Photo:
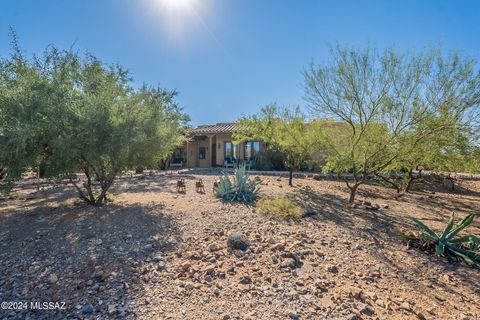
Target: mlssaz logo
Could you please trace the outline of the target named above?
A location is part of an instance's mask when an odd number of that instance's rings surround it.
[[[65,302],[31,302],[30,309],[43,310],[65,310],[66,308],[65,306]]]

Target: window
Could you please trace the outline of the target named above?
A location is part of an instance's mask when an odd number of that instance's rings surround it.
[[[260,151],[260,142],[256,141],[251,141],[253,142],[245,142],[244,149],[244,158],[246,159],[250,159],[258,156],[258,154]]]
[[[201,160],[206,159],[206,147],[199,147],[199,159]]]
[[[238,158],[239,147],[238,144],[235,144],[230,141],[226,141],[224,144],[224,156],[225,158],[229,158],[233,160]]]

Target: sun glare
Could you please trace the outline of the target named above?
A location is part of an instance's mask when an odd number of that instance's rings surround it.
[[[206,33],[212,35],[206,23],[205,18],[208,17],[210,5],[208,0],[144,0],[149,5],[148,13],[152,18],[154,22],[154,29],[159,30],[166,39],[177,45],[181,45],[191,43],[193,39],[198,39],[197,35],[201,33]]]
[[[193,7],[195,0],[157,0],[168,9],[178,11],[185,10],[189,10]]]

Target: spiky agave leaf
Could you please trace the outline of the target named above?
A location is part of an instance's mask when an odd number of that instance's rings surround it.
[[[214,190],[215,195],[229,202],[235,201],[248,203],[252,202],[257,198],[259,190],[258,185],[262,182],[254,180],[252,182],[246,172],[246,170],[243,166],[236,169],[234,174],[231,179],[226,173],[218,182],[217,186]]]
[[[434,231],[424,224],[419,220],[414,217],[411,217],[411,216],[407,218],[409,219],[418,227],[424,231],[425,232],[420,235],[427,239],[436,242],[434,241],[438,241],[439,237]]]
[[[457,234],[473,223],[474,217],[480,215],[477,213],[469,214],[457,224],[454,223],[454,212],[452,215],[447,226],[440,237],[434,231],[417,219],[413,217],[408,217],[416,226],[423,230],[422,236],[436,245],[436,254],[443,256],[447,255],[452,256],[456,256],[470,265],[480,267],[480,253],[477,251],[480,247],[480,238],[474,235],[469,235],[453,239]],[[468,250],[459,246],[463,244],[468,246]]]

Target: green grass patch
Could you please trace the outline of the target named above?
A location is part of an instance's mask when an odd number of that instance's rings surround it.
[[[286,217],[300,218],[304,216],[304,210],[294,202],[291,200],[283,198],[272,199],[268,198],[264,198],[256,201],[256,206],[262,213],[276,215]]]

